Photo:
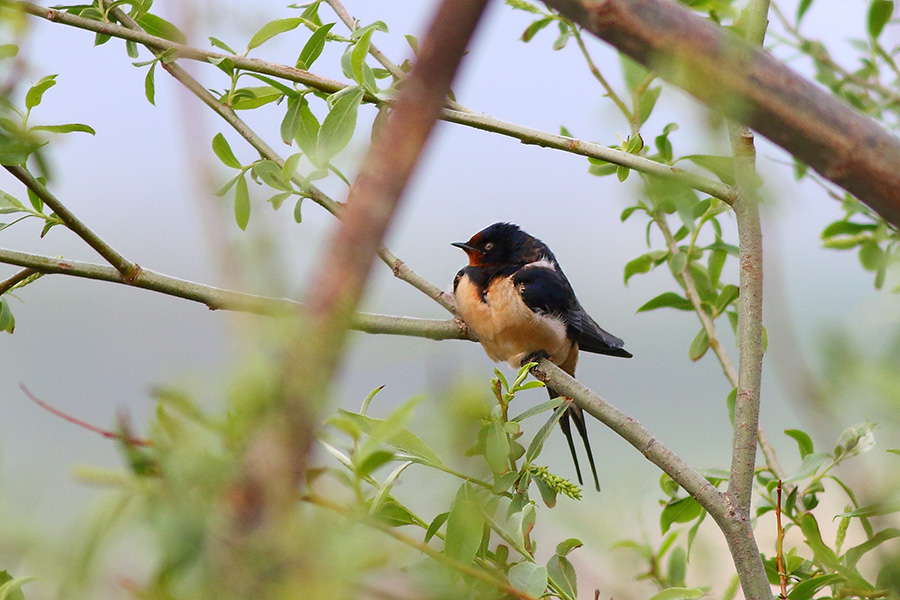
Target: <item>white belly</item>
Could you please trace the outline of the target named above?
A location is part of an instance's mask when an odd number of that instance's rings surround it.
[[[541,351],[545,351],[552,362],[561,364],[568,358],[573,343],[567,337],[565,324],[558,318],[534,313],[525,305],[510,278],[500,278],[491,283],[485,297],[487,301],[482,301],[478,292],[466,277],[459,282],[455,295],[458,308],[463,319],[478,337],[489,357],[495,361],[507,361],[511,367],[518,368],[528,355]]]

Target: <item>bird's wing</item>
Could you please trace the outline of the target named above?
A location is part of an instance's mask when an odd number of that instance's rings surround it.
[[[630,358],[632,354],[625,350],[623,340],[611,334],[600,327],[586,312],[580,305],[574,310],[570,311],[566,319],[570,334],[578,343],[579,349],[590,352],[626,358]]]
[[[586,312],[579,303],[569,282],[560,270],[551,266],[536,265],[523,267],[514,275],[514,282],[521,291],[523,301],[532,311],[557,316],[566,323],[568,336],[579,343],[579,349],[590,352],[628,358],[633,356],[623,348],[624,341],[602,329]]]

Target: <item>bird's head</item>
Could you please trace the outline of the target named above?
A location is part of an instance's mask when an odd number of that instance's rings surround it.
[[[468,257],[470,266],[524,265],[545,258],[556,261],[549,249],[544,243],[523,231],[517,225],[499,222],[492,225],[475,234],[466,242],[455,242],[451,244],[465,251]]]

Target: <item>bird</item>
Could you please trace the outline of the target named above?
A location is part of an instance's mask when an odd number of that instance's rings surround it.
[[[573,377],[580,351],[631,359],[632,354],[625,349],[623,340],[602,329],[580,304],[571,285],[550,248],[512,223],[497,222],[474,234],[468,241],[451,243],[467,253],[468,264],[457,273],[453,282],[453,295],[461,318],[479,340],[489,358],[496,362],[505,361],[515,369],[539,357],[546,357]],[[570,425],[571,419],[583,441],[597,492],[600,486],[582,409],[571,402],[559,421],[569,447],[579,483],[583,482]],[[561,395],[548,387],[551,399]]]

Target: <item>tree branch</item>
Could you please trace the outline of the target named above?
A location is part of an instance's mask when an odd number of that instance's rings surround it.
[[[706,104],[759,132],[832,181],[853,194],[894,225],[900,225],[900,174],[895,166],[900,163],[900,142],[882,127],[795,73],[777,60],[728,31],[667,0],[544,0],[546,4],[579,24],[633,59],[659,73],[661,77],[684,89]]]
[[[522,142],[602,160],[670,180],[677,181],[731,204],[735,195],[732,187],[718,181],[639,156],[590,142],[550,133],[501,120],[466,108],[454,103],[448,103],[439,116],[443,120],[514,138]],[[142,44],[158,55],[164,50],[173,49],[179,58],[208,62],[229,58],[238,69],[272,76],[299,83],[323,92],[332,93],[345,88],[346,84],[291,67],[256,59],[203,50],[150,35],[145,32],[114,24],[96,21],[30,3],[13,0],[0,0],[0,2],[19,7],[26,12],[49,21],[104,34]],[[379,99],[367,94],[364,101],[380,103]]]
[[[761,562],[749,519],[736,519],[728,496],[720,492],[704,477],[668,448],[639,423],[570,376],[557,366],[546,359],[541,359],[538,365],[531,370],[534,376],[563,395],[571,398],[583,410],[599,420],[632,445],[689,493],[714,519],[723,533],[740,574]],[[764,600],[772,596],[764,571],[762,579],[755,577],[743,587],[747,600]],[[736,564],[739,557],[745,564]]]
[[[37,255],[0,248],[0,263],[20,266],[26,268],[13,277],[23,279],[35,273],[58,274],[115,283],[148,290],[204,304],[211,310],[225,310],[272,316],[295,314],[302,304],[292,300],[254,295],[215,287],[177,278],[143,268],[136,278],[128,280],[112,267],[65,259]],[[349,328],[367,333],[412,336],[437,340],[456,339],[477,341],[465,325],[454,319],[436,320],[365,313],[355,313]]]
[[[22,166],[4,166],[8,171],[41,199],[63,222],[70,230],[80,237],[114,267],[121,275],[127,279],[133,278],[139,274],[141,268],[136,264],[131,262],[104,241],[82,222],[43,185]]]

